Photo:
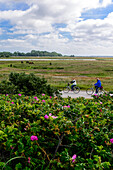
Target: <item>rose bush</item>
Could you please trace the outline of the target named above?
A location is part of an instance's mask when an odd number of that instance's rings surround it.
[[[37,96],[25,96],[20,93],[16,95],[4,95],[0,94],[0,148],[1,152],[0,161],[0,169],[20,169],[24,170],[37,169],[92,169],[113,169],[113,105],[113,99],[110,95],[96,96],[92,99],[79,98],[75,99],[70,98],[64,99],[60,97],[51,97],[44,94]]]

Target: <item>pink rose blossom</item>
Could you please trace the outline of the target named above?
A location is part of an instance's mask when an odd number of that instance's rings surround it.
[[[30,162],[31,158],[29,156],[28,158],[28,162],[30,165]]]
[[[55,119],[58,117],[56,116],[50,116]]]
[[[42,100],[42,102],[45,102],[45,100]]]
[[[37,136],[32,135],[31,138],[32,141],[37,140],[38,140]]]
[[[56,118],[58,117],[56,116],[52,116],[51,112],[50,114],[49,112],[49,116],[55,119]]]
[[[72,162],[75,162],[76,157],[77,157],[75,153],[72,157]]]
[[[97,96],[97,94],[94,94],[94,96]]]
[[[8,94],[5,95],[8,96]]]
[[[73,159],[72,162],[75,162],[75,159]]]
[[[45,94],[42,94],[42,96],[45,96]]]
[[[34,97],[34,99],[37,99],[37,97]]]
[[[50,117],[47,115],[45,115],[44,118],[47,119]]]
[[[50,95],[50,100],[52,98]]]
[[[14,104],[14,102],[10,102],[13,104]]]
[[[113,138],[109,140],[111,141],[109,142],[113,143]]]
[[[21,94],[17,94],[20,96],[21,96]]]
[[[67,107],[66,105],[62,107],[66,108],[70,108],[69,104]]]
[[[77,159],[75,158],[77,157],[75,153],[72,157],[72,159]]]

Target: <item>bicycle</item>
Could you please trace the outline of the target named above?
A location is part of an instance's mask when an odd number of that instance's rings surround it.
[[[69,82],[67,86],[63,88],[63,92],[65,93],[69,93],[68,92],[72,90],[72,91],[76,94],[80,92],[80,88],[78,86],[74,86],[73,89],[73,91],[69,85]]]
[[[86,92],[88,95],[93,95],[91,94],[95,93],[94,85],[92,85],[92,87],[87,89]],[[106,93],[104,89],[103,90],[103,86],[101,86],[98,90],[98,95],[100,95]]]

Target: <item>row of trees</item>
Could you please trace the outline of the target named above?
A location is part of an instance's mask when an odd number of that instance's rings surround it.
[[[9,52],[0,52],[0,58],[14,56],[62,56],[62,54],[54,52],[40,51],[32,50],[31,52],[23,53],[25,52],[20,52],[18,51],[13,53]]]

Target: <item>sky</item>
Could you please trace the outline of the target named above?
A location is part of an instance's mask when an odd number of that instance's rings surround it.
[[[30,52],[31,50],[35,50],[52,52],[54,51],[62,54],[63,55],[88,56],[113,56],[113,0],[0,0],[0,52],[5,51],[16,52],[14,51],[26,52]]]

